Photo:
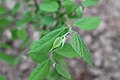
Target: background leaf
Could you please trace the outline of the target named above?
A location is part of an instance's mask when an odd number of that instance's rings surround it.
[[[0,75],[0,80],[6,80],[6,78],[2,75]]]
[[[15,58],[3,52],[0,52],[0,60],[2,60],[8,63],[13,65],[17,65],[19,61],[19,60],[18,56],[17,58]]]
[[[86,30],[90,30],[94,29],[99,26],[99,25],[101,21],[98,17],[94,16],[90,17],[86,17],[82,18],[76,22],[75,23],[74,25],[82,29]]]
[[[80,16],[80,19],[83,15],[83,10],[81,6],[77,8],[76,11],[77,18],[79,18]]]
[[[46,16],[42,17],[42,19],[40,21],[41,25],[49,26],[53,24],[54,20],[54,18],[50,16]]]
[[[22,18],[16,21],[16,26],[23,27],[27,25],[27,24],[33,20],[33,16],[31,12],[26,10],[26,12],[25,10],[22,14]]]
[[[12,10],[12,13],[15,14],[18,12],[21,6],[19,5],[21,4],[17,2],[14,6]]]
[[[41,4],[40,3],[40,7],[39,5],[41,11],[52,12],[54,12],[58,10],[59,6],[59,4],[55,1],[48,1],[50,2],[45,2]]]
[[[9,20],[8,20],[4,18],[0,18],[0,33],[4,31],[4,30],[9,24],[10,23]]]
[[[7,13],[7,9],[5,7],[1,6],[0,7],[0,14],[4,14]]]
[[[81,38],[78,33],[74,33],[74,36],[73,34],[71,44],[74,50],[78,53],[80,57],[84,60],[92,67],[93,66],[92,61],[91,54],[89,50],[84,42]]]
[[[24,41],[27,37],[27,33],[26,33],[25,29],[19,29],[18,31],[17,29],[17,34],[18,38],[19,38]]]
[[[77,7],[72,0],[65,0],[63,5],[64,5],[65,10],[68,15],[70,15],[74,12]]]
[[[0,18],[0,27],[7,27],[9,24],[10,23],[9,20],[8,20],[4,18]]]
[[[82,1],[83,6],[87,7],[88,6],[95,6],[98,2],[100,0],[83,0],[83,3]]]

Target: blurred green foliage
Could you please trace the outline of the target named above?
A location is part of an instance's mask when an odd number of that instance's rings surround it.
[[[1,75],[0,76],[0,80],[6,80],[5,76]]]

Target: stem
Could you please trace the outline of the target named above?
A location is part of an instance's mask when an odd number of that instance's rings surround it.
[[[50,55],[49,57],[51,61],[55,64],[56,64],[55,60],[53,58],[53,52],[51,50]]]

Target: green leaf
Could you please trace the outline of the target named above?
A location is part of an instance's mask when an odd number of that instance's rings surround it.
[[[5,18],[10,22],[12,23],[14,20],[14,16],[10,15],[7,15]]]
[[[66,27],[62,27],[62,28],[55,30],[47,34],[47,35],[46,35],[38,41],[36,41],[31,44],[31,46],[30,46],[30,51],[29,51],[29,54],[30,56],[33,57],[34,54],[34,60],[36,58],[40,60],[35,60],[38,61],[38,62],[42,60],[39,58],[40,55],[45,54],[47,55],[48,52],[50,51],[51,48],[52,48],[53,44],[53,43],[57,37],[63,36],[66,32],[68,32],[69,28]],[[38,57],[38,58],[37,58]]]
[[[67,67],[67,64],[64,59],[66,59],[64,57],[60,55],[55,52],[54,53],[53,58],[56,63],[62,65],[62,66]]]
[[[32,18],[30,17],[26,17],[22,19],[21,19],[16,22],[16,25],[22,27],[26,25],[30,22]]]
[[[0,47],[5,48],[10,48],[12,46],[10,45],[5,43],[1,43],[0,46]]]
[[[4,18],[0,18],[0,28],[3,27],[7,27],[9,24],[9,20],[8,20]]]
[[[17,29],[17,34],[18,38],[19,38],[24,41],[27,37],[27,34],[25,30],[23,29],[19,29],[18,31]]]
[[[49,33],[42,38],[38,41],[33,42],[30,47],[31,51],[30,49],[30,52],[49,52],[49,51],[53,45],[53,43],[57,37],[63,36],[64,34],[68,32],[69,28],[65,27],[61,27],[63,28],[57,29]]]
[[[55,1],[48,1],[50,2],[45,2],[41,4],[40,3],[40,7],[39,5],[41,11],[50,12],[54,12],[58,10],[59,6],[59,4]]]
[[[18,38],[17,33],[17,29],[13,28],[11,30],[12,35],[12,39],[15,40]]]
[[[48,76],[47,75],[47,80],[69,80],[71,79],[66,79],[59,74],[58,73],[54,68],[52,69],[51,70]]]
[[[70,15],[74,12],[77,7],[72,0],[65,0],[63,5],[64,5],[65,10],[68,15]]]
[[[17,65],[18,61],[19,63],[19,58],[17,58],[19,57],[15,58],[3,52],[0,52],[0,60],[2,60],[8,63],[13,65]]]
[[[31,0],[22,0],[25,2],[29,2]]]
[[[46,30],[42,30],[40,31],[41,37],[42,37],[49,33],[51,31]]]
[[[90,30],[94,29],[98,27],[101,21],[98,17],[94,16],[90,17],[86,17],[81,19],[74,23],[74,25],[82,29],[86,30]]]
[[[58,64],[57,63],[56,68],[57,72],[64,77],[68,79],[71,79],[71,76],[69,72],[62,66]]]
[[[46,78],[50,71],[50,61],[48,60],[42,63],[43,64],[36,66],[38,67],[34,69],[30,75],[28,79],[29,80],[44,80]]]
[[[32,59],[34,61],[38,63],[40,63],[48,59],[49,58],[47,53],[43,53],[39,52],[41,53],[30,53],[29,55]]]
[[[100,0],[83,0],[83,3],[82,1],[83,6],[87,7],[88,6],[95,6],[98,2]]]
[[[81,6],[77,8],[76,11],[76,16],[78,17],[82,17],[83,15],[83,10]]]
[[[57,37],[54,42],[52,47],[50,51],[58,47],[62,44],[62,37]]]
[[[6,80],[6,78],[2,75],[0,75],[0,80]]]
[[[61,27],[63,28],[57,29],[49,33],[42,38],[38,41],[33,42],[30,47],[31,48],[30,52],[41,52],[41,50],[45,50],[45,52],[49,52],[49,51],[53,45],[53,43],[57,37],[63,36],[64,34],[68,32],[69,28],[65,27]]]
[[[42,17],[42,19],[40,21],[41,25],[49,26],[53,24],[54,20],[54,18],[50,16],[46,16]]]
[[[6,27],[8,26],[10,22],[9,21],[9,20],[2,18],[0,18],[0,32],[2,32],[5,28]]]
[[[31,12],[29,11],[24,11],[22,15],[24,16],[20,19],[16,21],[16,26],[22,27],[26,25],[33,20],[33,16]]]
[[[7,13],[7,9],[5,7],[1,6],[0,7],[0,14],[4,14]]]
[[[74,50],[70,44],[66,43],[63,47],[60,47],[54,50],[56,53],[62,56],[70,58],[79,57],[79,56],[75,50]]]
[[[74,50],[78,53],[80,57],[84,60],[92,67],[93,66],[92,61],[91,54],[89,50],[84,42],[81,38],[78,33],[74,33],[74,36],[73,34],[71,44]]]
[[[17,2],[14,6],[12,10],[12,13],[15,14],[19,11],[20,7],[20,3]]]

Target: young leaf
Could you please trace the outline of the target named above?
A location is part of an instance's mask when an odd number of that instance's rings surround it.
[[[48,74],[50,70],[50,61],[48,60],[44,62],[40,65],[36,67],[38,68],[35,68],[30,75],[28,79],[29,80],[44,80]]]
[[[59,4],[55,1],[48,1],[50,2],[45,2],[41,4],[40,3],[40,7],[39,5],[41,11],[50,12],[54,12],[58,10],[59,6]]]
[[[71,79],[71,76],[69,72],[62,66],[58,64],[57,63],[56,68],[57,72],[64,77],[68,79]]]
[[[83,6],[87,7],[88,6],[95,6],[98,2],[100,0],[83,0],[83,3],[82,1]]]
[[[74,33],[74,36],[73,34],[71,44],[74,50],[78,53],[80,57],[84,60],[92,67],[93,66],[92,61],[91,54],[89,50],[84,42],[81,38],[78,33]]]
[[[46,35],[38,41],[32,43],[30,47],[30,51],[29,54],[32,58],[33,54],[35,59],[35,56],[39,58],[36,59],[40,59],[39,56],[42,54],[47,54],[50,50],[53,45],[54,40],[58,37],[63,36],[67,31],[68,33],[69,28],[65,27],[62,27],[62,28],[55,30]],[[37,61],[38,61],[39,60],[37,60]]]
[[[53,45],[53,46],[50,51],[60,46],[62,42],[62,37],[57,37],[54,42]]]
[[[17,58],[19,57],[15,58],[11,56],[6,54],[7,53],[1,52],[0,53],[0,60],[2,60],[10,64],[15,65],[19,62],[19,58]]]
[[[97,17],[95,16],[91,16],[93,17],[86,17],[81,19],[76,22],[75,23],[74,25],[82,29],[86,30],[90,30],[94,29],[99,26],[101,20]]]
[[[73,49],[71,45],[67,43],[68,44],[66,44],[62,47],[60,47],[54,50],[56,53],[62,56],[70,58],[79,57],[79,56],[75,50]]]

